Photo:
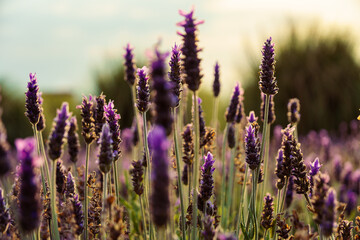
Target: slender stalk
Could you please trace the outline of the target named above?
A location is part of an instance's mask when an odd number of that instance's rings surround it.
[[[145,204],[149,211],[150,211],[149,201],[149,197],[151,192],[151,165],[149,149],[148,145],[147,134],[147,127],[146,112],[142,112],[143,124],[143,139],[145,154],[146,159],[147,163],[147,166],[144,179],[145,193]],[[153,236],[153,235],[155,231],[154,231],[151,219],[149,219],[150,236],[150,240],[154,238],[155,240],[155,236]]]
[[[113,161],[113,169],[114,177],[115,189],[116,201],[118,205],[120,205],[120,201],[119,190],[120,190],[118,184],[118,171],[116,161]]]
[[[185,215],[184,202],[183,195],[181,178],[180,161],[180,156],[178,143],[177,128],[177,122],[176,109],[174,108],[173,107],[174,125],[174,142],[175,148],[176,162],[178,177],[178,185],[180,202],[181,212],[182,236],[184,240],[186,238],[185,227]]]
[[[226,151],[227,137],[229,130],[229,126],[230,125],[226,124],[225,128],[224,132],[225,131],[223,138],[222,153],[221,160],[222,158],[222,173],[221,192],[221,214],[224,215],[225,215],[225,209],[224,209],[226,198],[225,200],[226,184],[226,160],[225,162],[226,155]],[[224,225],[225,217],[222,217],[221,220],[221,225],[224,229]]]
[[[53,160],[52,162],[51,160],[52,165],[52,169],[51,188],[50,192],[51,196],[51,203],[52,219],[51,217],[52,223],[52,231],[54,235],[54,239],[59,240],[60,238],[58,227],[57,217],[56,204],[56,168],[57,160]]]
[[[106,221],[105,206],[107,194],[107,181],[108,175],[109,174],[105,173],[103,175],[103,190],[102,207],[102,224],[104,232],[103,231],[102,238],[104,240],[106,240],[106,230],[105,232]]]
[[[236,148],[233,148],[231,154],[231,158],[230,165],[229,170],[230,168],[229,177],[228,186],[227,190],[226,199],[227,200],[226,203],[225,207],[226,211],[225,220],[226,220],[225,224],[229,224],[230,210],[231,210],[232,200],[233,185],[234,177],[234,160],[235,156]],[[227,229],[229,230],[229,225]]]
[[[144,229],[144,240],[148,239],[147,238],[147,233],[146,228],[147,230],[146,224],[146,220],[145,215],[144,208],[142,200],[142,196],[141,195],[139,196],[140,206],[141,212],[143,225]]]
[[[193,224],[192,229],[191,239],[195,240],[197,236],[197,192],[199,181],[198,177],[199,167],[199,114],[198,107],[197,92],[195,91],[193,92],[194,120],[193,118],[194,124],[194,133],[195,131],[194,137],[195,135],[194,142],[194,159],[193,180],[193,200],[192,211],[193,209],[192,224]]]
[[[264,198],[264,192],[266,187],[267,189],[268,177],[267,178],[269,170],[268,167],[269,157],[270,139],[270,130],[271,126],[272,125],[268,124],[266,138],[265,147],[264,166],[263,171],[264,177],[263,175],[264,181],[261,185],[261,191],[260,200],[263,196]],[[262,206],[261,201],[259,201],[258,208],[258,215],[262,212],[263,204]]]
[[[45,151],[44,143],[43,139],[42,132],[37,131],[38,139],[39,139],[40,149],[43,159],[44,163],[44,167],[46,178],[49,182],[50,176],[48,162],[47,157]]]
[[[41,179],[43,189],[43,193],[45,197],[47,190],[46,185],[45,181],[46,182],[44,170],[44,165],[43,165],[40,167]],[[39,139],[37,132],[36,125],[32,125],[33,129],[34,138],[36,139],[37,147],[37,151],[39,158],[41,155]]]
[[[248,165],[246,165],[244,181],[242,186],[240,202],[238,212],[239,215],[238,220],[236,231],[237,237],[240,232],[240,227],[241,219],[243,219],[243,216],[240,216],[243,211],[243,207],[246,193],[245,191],[247,182],[248,172]]]
[[[290,178],[286,177],[286,181],[285,186],[284,188],[281,202],[279,214],[281,212],[284,206],[284,204],[286,196],[286,192],[288,187],[289,179]]]
[[[84,190],[85,190],[84,197],[84,240],[86,240],[89,238],[88,235],[88,193],[88,188],[87,184],[88,176],[89,163],[90,147],[91,144],[86,144],[86,148],[85,171],[84,176],[85,174],[84,185],[85,183]]]

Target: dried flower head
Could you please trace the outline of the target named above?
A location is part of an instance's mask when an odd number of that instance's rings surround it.
[[[182,134],[183,142],[183,160],[187,165],[191,166],[193,162],[194,152],[194,145],[192,133],[192,126],[193,125],[190,124],[186,125],[184,130]]]
[[[141,159],[137,161],[133,161],[132,164],[133,168],[130,171],[134,192],[139,196],[143,194],[144,187],[143,184],[143,176],[144,172]]]
[[[298,123],[300,120],[300,103],[299,99],[295,98],[291,98],[293,99],[290,99],[287,106],[288,110],[287,116],[288,118],[289,123],[293,124],[293,125]]]
[[[264,198],[264,205],[261,217],[261,224],[263,228],[267,230],[268,229],[272,227],[273,223],[273,213],[274,209],[273,204],[273,197],[268,193]]]

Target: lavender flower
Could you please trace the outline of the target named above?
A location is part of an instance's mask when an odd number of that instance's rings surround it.
[[[358,197],[357,197],[356,193],[352,192],[354,191],[349,190],[346,195],[347,195],[346,209],[345,209],[347,214],[350,215],[352,211],[356,208],[357,204]]]
[[[66,172],[63,167],[62,162],[61,160],[60,160],[56,162],[56,188],[57,192],[60,194],[61,198],[65,192],[66,188]]]
[[[201,148],[204,144],[206,134],[205,121],[203,114],[203,110],[201,105],[202,101],[201,98],[197,98],[198,102],[199,120],[199,126],[200,144]],[[195,117],[195,115],[193,112],[193,117]]]
[[[251,124],[255,122],[257,122],[258,118],[255,116],[255,112],[254,111],[250,111],[249,116],[247,118],[248,123]]]
[[[1,188],[0,190],[0,232],[4,232],[10,220],[9,210],[7,208],[6,210],[6,206],[5,199],[3,197],[3,192]]]
[[[274,48],[274,44],[271,43],[272,39],[271,37],[265,41],[263,48],[262,54],[263,56],[262,61],[260,67],[260,76],[259,87],[261,91],[265,94],[269,95],[273,95],[277,94],[278,90],[276,78],[274,77],[275,69]]]
[[[191,166],[193,162],[194,152],[194,145],[192,133],[192,126],[193,125],[190,124],[186,125],[184,130],[182,134],[183,142],[183,160],[185,164],[189,165],[189,167]]]
[[[294,152],[297,145],[296,141],[293,135],[294,128],[292,128],[288,126],[283,130],[282,131],[282,140],[281,147],[283,151],[283,162],[282,173],[284,177],[290,177],[290,176],[292,172],[293,166],[292,164],[295,157]]]
[[[155,124],[161,126],[166,130],[166,134],[170,135],[171,131],[172,131],[173,117],[171,113],[171,107],[174,106],[174,97],[171,91],[171,83],[165,80],[165,62],[166,54],[162,54],[156,50],[156,58],[152,61],[151,66],[151,74],[153,82],[153,88],[156,93],[154,99],[156,116],[155,114]]]
[[[143,194],[144,187],[143,184],[143,176],[144,172],[143,170],[142,161],[138,160],[139,161],[133,161],[132,164],[133,168],[130,171],[134,192],[139,196]]]
[[[153,165],[152,170],[152,188],[150,202],[151,208],[151,212],[152,220],[157,227],[164,227],[167,223],[169,219],[169,209],[170,205],[169,192],[169,186],[170,180],[168,170],[169,165],[168,152],[170,145],[166,138],[165,129],[160,126],[155,126],[148,136],[149,146],[151,152]]]
[[[229,233],[219,233],[217,236],[217,240],[235,240],[238,238],[233,235],[234,234]]]
[[[137,74],[139,79],[138,81],[137,92],[137,96],[138,96],[136,105],[140,113],[146,113],[149,107],[150,96],[150,92],[147,73],[148,69],[144,66],[143,68],[137,70]]]
[[[336,193],[334,189],[329,189],[326,200],[324,209],[323,210],[323,220],[322,220],[320,225],[323,236],[330,237],[333,232],[333,229],[335,225],[336,202],[335,204],[336,198]]]
[[[99,141],[100,147],[100,151],[98,156],[99,160],[99,168],[102,173],[108,173],[111,169],[112,164],[113,160],[113,148],[112,143],[113,143],[112,139],[112,135],[110,131],[109,124],[106,122],[103,126],[101,134]]]
[[[274,123],[276,119],[275,112],[275,105],[273,99],[273,95],[270,95],[269,107],[268,116],[268,124],[272,124]],[[263,93],[261,93],[261,100],[262,98],[261,107],[261,120],[264,121],[265,111],[265,107],[266,95]]]
[[[113,157],[114,161],[117,161],[119,157],[121,152],[120,149],[121,138],[120,137],[120,127],[119,122],[120,116],[121,115],[117,114],[117,111],[114,107],[113,101],[110,100],[107,105],[104,106],[105,114],[108,125],[109,123],[109,128],[111,133],[113,152]]]
[[[126,51],[124,56],[125,60],[124,67],[125,65],[125,81],[127,81],[130,86],[133,86],[135,83],[136,78],[135,77],[135,66],[133,52],[132,54],[133,48],[131,48],[130,44],[127,44],[125,51]]]
[[[68,127],[68,121],[69,115],[68,104],[69,103],[65,102],[62,105],[60,111],[58,108],[57,113],[57,117],[54,119],[53,126],[49,139],[49,148],[48,150],[49,158],[53,160],[56,160],[60,158],[62,154],[62,149],[65,142],[65,137]]]
[[[221,84],[220,86],[220,82],[219,65],[217,61],[214,68],[214,76],[213,89],[213,93],[215,98],[219,96],[220,90]]]
[[[181,16],[185,17],[185,20],[176,24],[184,28],[185,33],[178,32],[179,35],[183,37],[183,44],[181,49],[184,56],[182,59],[185,75],[185,81],[191,91],[197,91],[201,83],[201,79],[203,75],[200,72],[200,64],[201,60],[198,56],[198,52],[201,51],[197,45],[197,39],[196,35],[197,25],[202,24],[204,21],[196,21],[193,17],[194,9],[187,13],[180,11],[179,12]]]
[[[240,123],[245,115],[244,110],[244,106],[243,102],[244,98],[244,90],[241,86],[240,88],[240,92],[239,101],[237,112],[235,119],[236,123]]]
[[[310,187],[310,194],[309,194],[311,198],[312,190],[313,192],[314,183],[313,179],[316,174],[319,173],[321,165],[318,158],[316,158],[310,165],[309,177]]]
[[[206,240],[213,240],[215,236],[215,231],[213,226],[214,224],[214,219],[210,216],[206,216],[203,221],[204,229],[202,232],[203,239]]]
[[[245,148],[246,158],[245,158],[247,165],[248,163],[251,170],[255,170],[260,164],[260,143],[258,138],[256,137],[255,132],[255,127],[254,129],[252,125],[249,125],[246,130],[245,139]]]
[[[237,110],[239,102],[240,90],[239,84],[237,83],[234,89],[234,91],[229,105],[226,112],[226,121],[229,123],[234,122],[235,120]]]
[[[78,161],[79,147],[80,149],[79,137],[77,133],[77,121],[76,117],[72,117],[70,120],[69,128],[67,136],[68,148],[69,158],[71,162],[75,163]]]
[[[201,168],[201,175],[202,177],[200,183],[200,196],[199,196],[201,201],[199,201],[200,204],[200,202],[205,204],[211,197],[213,193],[214,183],[213,173],[215,169],[213,166],[215,161],[213,158],[213,156],[209,151],[206,157],[204,155],[204,163],[202,167]],[[204,206],[199,206],[201,211],[205,210],[204,209]]]
[[[27,86],[28,89],[26,93],[25,92],[26,97],[26,101],[25,105],[26,109],[25,114],[28,118],[31,124],[35,125],[37,124],[39,120],[40,114],[42,112],[42,108],[39,102],[39,89],[36,76],[35,74],[30,73],[29,75],[30,79]]]
[[[288,112],[287,115],[289,123],[293,124],[293,125],[297,124],[300,120],[300,103],[299,99],[295,98],[293,98],[289,100],[287,108],[288,108]]]
[[[97,97],[95,97],[95,102],[96,104],[92,107],[94,108],[93,112],[95,123],[95,133],[97,138],[99,138],[102,130],[102,128],[106,121],[104,109],[105,104],[106,106],[106,101],[105,97],[107,97],[102,93]]]
[[[68,174],[66,180],[66,188],[65,192],[66,198],[70,198],[74,196],[75,194],[75,184],[74,179],[70,171],[68,171]]]
[[[285,170],[284,161],[284,157],[283,150],[281,149],[278,150],[277,164],[275,171],[276,176],[280,179],[277,180],[276,187],[280,190],[284,187],[285,183],[285,178],[287,177],[287,173]]]
[[[24,139],[17,139],[15,143],[17,150],[18,159],[20,160],[21,164],[19,171],[19,176],[21,180],[19,200],[19,225],[24,233],[29,233],[34,230],[38,228],[40,223],[40,202],[38,182],[39,182],[35,170],[35,168],[41,165],[40,159],[36,159],[35,154],[36,142],[34,138],[28,138]]]
[[[90,94],[89,99],[85,96],[83,96],[82,103],[82,105],[76,107],[81,110],[82,122],[82,136],[83,136],[86,143],[86,144],[90,144],[96,139],[95,126],[95,120],[93,117],[93,106],[92,97]]]
[[[329,188],[328,184],[329,180],[329,176],[320,172],[320,173],[315,176],[314,181],[314,188],[313,193],[311,198],[311,202],[313,207],[314,217],[313,215],[314,220],[317,224],[321,224],[324,219],[324,209],[326,202],[326,198]]]
[[[81,235],[84,229],[84,223],[83,219],[84,217],[83,215],[82,204],[79,200],[79,198],[77,194],[75,194],[72,201],[73,205],[74,215],[75,215],[76,229],[76,233],[78,236]]]
[[[291,175],[295,177],[294,179],[294,183],[296,187],[296,192],[299,194],[305,194],[308,192],[309,188],[309,180],[307,176],[306,166],[305,166],[303,158],[303,155],[300,148],[300,144],[296,142],[295,138],[294,145],[295,146],[292,153],[292,160],[291,164],[293,169],[292,168]]]
[[[231,149],[235,147],[236,140],[234,139],[236,138],[235,135],[235,127],[233,123],[232,122],[229,126],[227,139],[228,147]]]
[[[170,73],[169,71],[168,76],[173,85],[172,91],[174,96],[175,96],[175,100],[174,107],[178,107],[179,105],[180,99],[180,95],[182,91],[181,76],[181,65],[180,60],[181,54],[179,46],[175,44],[173,48],[172,47],[171,59],[169,63],[170,69]]]
[[[267,230],[268,229],[272,227],[273,223],[273,213],[274,209],[273,204],[273,197],[268,193],[264,198],[264,205],[261,217],[261,224],[263,228]]]
[[[289,233],[291,230],[291,225],[290,227],[287,223],[286,225],[286,219],[281,219],[281,214],[278,214],[276,219],[276,223],[278,228],[278,230],[276,230],[276,234],[277,233],[279,237],[278,239],[288,239],[289,237]]]

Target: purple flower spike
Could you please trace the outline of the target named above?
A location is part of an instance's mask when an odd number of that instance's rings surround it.
[[[19,170],[19,176],[21,180],[19,200],[19,224],[23,232],[28,233],[38,228],[40,223],[40,206],[39,189],[38,185],[39,181],[35,172],[35,168],[38,167],[40,162],[36,159],[35,154],[36,142],[34,138],[27,138],[25,139],[18,139],[14,142],[17,148],[17,154],[19,161],[20,159],[21,166]]]
[[[37,131],[41,132],[43,129],[44,131],[45,125],[46,127],[45,122],[46,122],[45,117],[43,113],[42,102],[43,104],[43,98],[41,97],[42,93],[43,92],[39,92],[38,96],[38,100],[40,107],[40,114],[38,123],[36,125]]]
[[[336,204],[336,194],[335,190],[331,188],[328,192],[323,214],[323,219],[320,225],[323,235],[327,237],[330,237],[333,232],[333,229],[335,224]]]
[[[126,52],[124,56],[125,60],[124,67],[125,65],[125,81],[127,81],[130,86],[133,86],[135,83],[136,78],[135,77],[135,64],[133,59],[134,57],[132,52],[133,50],[133,48],[131,48],[130,44],[127,44],[126,48],[125,49]]]
[[[67,101],[62,104],[60,111],[58,108],[57,113],[57,117],[54,119],[52,131],[49,138],[49,147],[48,152],[50,159],[55,160],[59,159],[61,157],[62,153],[62,149],[65,142],[65,139],[68,126],[68,119],[70,115],[69,112],[69,107]]]
[[[279,179],[278,180],[276,184],[276,187],[280,190],[284,187],[285,183],[285,180],[286,174],[284,171],[284,157],[283,150],[280,148],[278,151],[277,164],[275,171],[275,173]]]
[[[102,173],[108,173],[111,169],[113,158],[112,138],[111,140],[112,135],[110,131],[109,124],[105,123],[103,126],[101,134],[99,141],[100,147],[100,152],[98,156],[99,158],[99,167]]]
[[[105,114],[107,122],[109,125],[110,130],[111,134],[113,151],[113,157],[114,161],[118,160],[119,157],[121,152],[120,149],[121,138],[120,137],[120,130],[119,119],[121,118],[119,114],[117,114],[117,110],[114,107],[113,101],[110,100],[108,104],[104,106]]]
[[[77,133],[77,121],[76,117],[72,117],[70,120],[70,125],[67,138],[69,158],[71,162],[76,163],[78,159],[78,155],[80,147],[79,138],[78,134]]]
[[[183,39],[182,52],[184,56],[182,60],[184,68],[185,76],[185,81],[191,91],[197,91],[201,83],[201,79],[203,76],[200,72],[200,64],[201,60],[198,56],[198,52],[201,51],[197,45],[197,39],[196,35],[197,25],[202,24],[204,21],[195,21],[193,16],[194,10],[192,10],[188,13],[181,11],[179,12],[181,16],[185,17],[185,20],[176,24],[184,28],[185,33],[178,33]]]
[[[234,91],[229,105],[227,109],[226,116],[226,121],[229,123],[234,122],[235,120],[236,115],[237,111],[238,103],[239,105],[240,87],[238,83],[237,83],[234,89]]]
[[[173,117],[171,113],[171,107],[173,107],[175,98],[174,97],[171,90],[172,88],[170,82],[165,80],[165,59],[168,54],[162,54],[156,50],[156,56],[153,60],[151,64],[151,74],[153,82],[153,88],[156,93],[154,99],[156,116],[155,114],[155,124],[161,126],[165,129],[168,136],[171,134],[173,121]]]
[[[267,230],[268,229],[272,227],[273,223],[273,213],[274,209],[273,205],[273,198],[268,192],[264,198],[264,205],[261,217],[261,224],[263,228]]]
[[[176,99],[175,100],[174,107],[178,107],[179,105],[180,99],[180,95],[182,91],[181,76],[181,65],[180,61],[181,53],[179,46],[175,44],[173,48],[172,49],[171,55],[171,59],[169,63],[170,69],[170,73],[169,71],[168,76],[170,80],[173,84],[172,92]]]
[[[152,183],[151,200],[150,198],[151,212],[152,220],[157,227],[164,227],[169,220],[169,209],[170,205],[169,192],[169,185],[170,181],[168,169],[169,165],[168,152],[170,145],[166,137],[165,130],[160,126],[155,126],[153,130],[149,134],[148,138],[150,151],[151,151],[153,165],[151,179]]]
[[[316,158],[310,165],[310,170],[309,172],[310,176],[314,176],[319,172],[321,165],[319,161],[319,158]]]
[[[102,92],[99,96],[95,97],[95,102],[96,104],[94,106],[93,114],[95,122],[95,128],[96,138],[98,139],[102,130],[102,128],[106,121],[104,110],[104,106],[106,105],[106,101],[105,97],[106,97]]]
[[[73,206],[75,218],[76,226],[76,233],[78,236],[81,235],[84,229],[84,217],[82,207],[83,209],[82,204],[79,200],[79,198],[77,194],[76,194],[73,199]]]
[[[260,164],[260,142],[255,133],[255,128],[251,125],[249,125],[246,130],[245,139],[245,147],[246,159],[246,163],[249,164],[249,168],[254,171]]]
[[[213,155],[209,152],[208,152],[207,156],[204,157],[204,163],[202,167],[201,168],[201,174],[202,178],[200,184],[200,194],[201,202],[206,203],[211,197],[213,193],[214,183],[213,173],[215,169],[213,166],[215,161],[215,159],[213,159]],[[201,211],[205,208],[200,208]]]
[[[88,99],[86,96],[83,96],[82,103],[82,105],[76,107],[81,110],[82,122],[82,136],[83,136],[86,143],[86,144],[90,144],[96,139],[95,124],[95,120],[93,116],[93,105],[92,96],[90,95]]]
[[[274,49],[274,45],[275,44],[271,43],[272,39],[271,37],[265,41],[263,48],[262,54],[263,56],[262,61],[260,67],[260,76],[259,87],[261,91],[265,94],[269,95],[273,95],[277,94],[278,90],[276,78],[274,77],[275,69]]]
[[[213,89],[214,97],[218,97],[220,92],[220,86],[221,88],[220,81],[219,65],[217,61],[214,68],[214,76]]]
[[[252,124],[253,123],[257,121],[258,119],[259,118],[255,116],[255,112],[254,111],[250,111],[248,118],[247,116],[248,123]]]
[[[137,92],[137,101],[136,105],[138,109],[139,112],[142,113],[146,112],[148,110],[150,98],[150,90],[149,86],[147,73],[148,69],[144,66],[143,68],[137,70],[137,74],[139,79],[138,81]]]
[[[25,114],[28,118],[31,124],[35,125],[37,124],[39,120],[40,114],[42,111],[41,104],[40,106],[39,99],[40,95],[39,93],[39,89],[37,81],[36,74],[34,74],[30,73],[29,75],[30,79],[27,86],[28,89],[26,93],[25,92],[26,97],[26,101],[25,105],[26,109]]]

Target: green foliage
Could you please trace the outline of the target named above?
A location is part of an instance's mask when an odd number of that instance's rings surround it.
[[[300,99],[301,107],[301,118],[299,128],[300,133],[304,133],[312,129],[318,130],[324,128],[329,130],[333,130],[337,129],[341,121],[349,121],[356,118],[360,102],[360,66],[356,61],[354,55],[354,45],[349,38],[349,34],[342,33],[322,35],[314,28],[302,39],[300,32],[294,29],[288,38],[283,41],[279,39],[275,41],[276,76],[279,88],[279,92],[275,97],[276,124],[280,124],[284,126],[287,124],[287,104],[289,99],[296,97]],[[249,84],[245,90],[245,108],[247,113],[252,109],[259,111],[260,101],[260,91],[258,85],[258,74],[260,61],[252,63],[252,72],[251,76],[248,80]]]

